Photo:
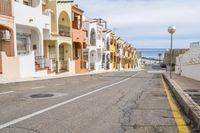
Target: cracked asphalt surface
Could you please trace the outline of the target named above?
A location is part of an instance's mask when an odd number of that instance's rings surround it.
[[[91,75],[48,80],[0,85],[0,92],[13,91],[13,93],[2,95],[0,95],[0,125],[44,109],[54,105],[73,98],[95,90],[100,88],[120,81],[127,78],[131,78],[125,82],[112,86],[100,91],[79,99],[67,104],[12,125],[7,126],[6,128],[0,129],[0,133],[179,133],[169,105],[165,91],[163,87],[160,74],[156,73],[149,73],[146,71],[141,71],[139,72],[118,72],[106,73]],[[59,95],[55,97],[44,98],[31,98],[30,95],[35,94],[47,94]],[[135,73],[139,73],[134,77],[132,77]]]

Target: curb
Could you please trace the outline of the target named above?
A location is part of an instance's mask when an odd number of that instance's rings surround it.
[[[21,79],[13,81],[0,81],[0,85],[2,84],[17,83],[25,82],[36,81],[44,80],[57,79],[65,78],[69,77],[84,76],[98,74],[108,73],[115,72],[126,72],[133,71],[131,72],[141,71],[139,70],[128,70],[114,71],[109,70],[105,71],[99,71],[89,72],[77,74],[61,75],[53,76],[41,77],[37,78],[33,78]]]
[[[188,117],[192,120],[195,127],[199,132],[200,130],[200,108],[198,104],[193,101],[189,95],[185,93],[175,81],[167,78],[165,74],[162,74],[163,77],[165,82],[166,82],[170,89],[170,90],[174,95],[176,100],[184,111]]]

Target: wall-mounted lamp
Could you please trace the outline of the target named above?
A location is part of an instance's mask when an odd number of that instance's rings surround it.
[[[30,20],[29,18],[29,23],[33,22],[33,21],[32,17]]]

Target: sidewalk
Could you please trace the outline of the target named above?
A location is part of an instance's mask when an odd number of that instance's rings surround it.
[[[65,73],[57,74],[52,76],[51,74],[51,76],[39,77],[35,77],[25,78],[14,80],[10,81],[12,80],[1,80],[0,78],[0,84],[14,83],[21,82],[32,81],[43,80],[54,79],[59,78],[63,78],[77,76],[85,75],[98,74],[102,73],[115,72],[119,72],[118,70],[114,71],[108,70],[103,70],[101,71],[92,71],[84,73],[76,74],[67,72]],[[133,70],[122,70],[122,72],[125,71],[140,71],[140,69],[137,69]]]
[[[163,75],[165,80],[169,86],[175,97],[178,102],[188,116],[194,123],[195,127],[199,130],[200,130],[200,81],[198,81],[184,77],[180,76],[181,75],[173,74],[172,77],[174,78],[170,79],[169,76],[169,75],[170,74],[166,73],[164,74]]]

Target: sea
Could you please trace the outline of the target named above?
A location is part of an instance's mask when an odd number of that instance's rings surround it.
[[[164,54],[166,49],[164,48],[139,48],[137,49],[140,53],[141,51],[142,57],[149,58],[159,59],[159,58],[158,54],[161,53],[162,54],[161,58],[164,58]]]

